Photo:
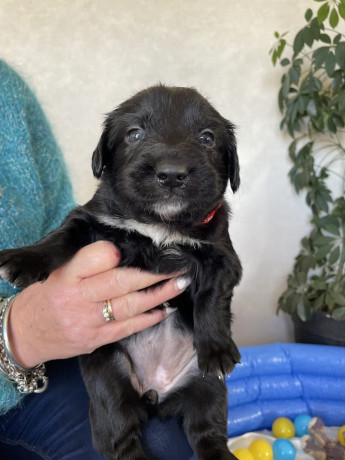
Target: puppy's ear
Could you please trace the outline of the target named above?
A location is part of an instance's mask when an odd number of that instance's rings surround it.
[[[232,190],[234,193],[238,190],[240,183],[240,174],[239,162],[237,153],[236,142],[233,143],[235,144],[230,147],[228,147],[229,159],[229,177],[230,183]]]
[[[237,149],[236,140],[234,132],[234,126],[229,122],[227,122],[228,132],[228,137],[226,150],[228,155],[229,165],[228,174],[232,191],[235,193],[239,187],[240,183],[240,170],[238,157],[237,153]]]
[[[108,133],[105,129],[102,134],[98,144],[92,156],[92,169],[94,176],[98,179],[101,177],[104,167],[107,164],[109,156],[108,137]]]

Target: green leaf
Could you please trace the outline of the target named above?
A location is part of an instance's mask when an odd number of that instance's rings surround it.
[[[325,64],[326,71],[329,77],[332,77],[335,69],[336,62],[334,54],[330,51],[326,59]]]
[[[279,63],[283,66],[286,66],[290,64],[290,60],[286,58],[285,58]]]
[[[332,116],[332,118],[336,127],[343,128],[344,128],[344,118],[341,116],[335,113],[333,113]]]
[[[345,19],[345,5],[344,3],[340,3],[338,6],[338,11],[340,16],[344,19]]]
[[[337,128],[335,123],[333,119],[333,118],[332,114],[328,119],[327,122],[327,126],[330,132],[335,133],[337,132]]]
[[[305,162],[312,150],[314,143],[315,142],[308,142],[299,150],[298,155],[300,161]]]
[[[314,268],[316,263],[315,257],[310,255],[308,256],[303,256],[299,262],[300,269],[305,271],[307,273],[309,269]]]
[[[321,32],[321,28],[318,22],[318,19],[315,17],[310,23],[310,28],[312,33],[315,40],[317,40],[321,39],[321,35],[320,37]]]
[[[342,37],[341,34],[337,34],[334,38],[333,40],[333,44],[336,45],[338,45],[341,40]]]
[[[327,231],[332,234],[335,235],[340,236],[340,232],[339,228],[335,227],[337,226],[332,225],[329,225],[325,226],[326,231]]]
[[[270,53],[271,53],[273,49],[272,57],[272,61],[275,66],[277,59],[280,59],[286,45],[286,40],[281,38],[278,43],[277,48],[273,47],[270,51]]]
[[[304,46],[304,44],[303,29],[297,33],[293,44],[293,49],[296,56],[303,48]]]
[[[331,44],[331,37],[330,39],[329,35],[325,34],[320,34],[320,40],[325,43]]]
[[[341,306],[345,306],[345,297],[338,292],[335,292],[334,294],[334,298],[337,304]]]
[[[328,57],[330,48],[328,46],[324,46],[319,48],[314,51],[313,56],[316,68],[317,67],[321,67]]]
[[[293,160],[294,160],[296,152],[296,148],[297,142],[295,139],[290,145],[288,149],[290,158]]]
[[[331,83],[331,88],[333,91],[337,91],[341,85],[342,83],[342,72],[341,70],[336,70],[333,76],[333,79]]]
[[[314,291],[324,291],[327,289],[327,285],[325,281],[323,279],[317,278],[313,280],[312,281],[310,284],[312,287]]]
[[[283,112],[284,108],[284,97],[282,93],[282,87],[279,91],[278,96],[278,103],[280,111]],[[283,129],[283,125],[282,127],[283,121],[280,127],[280,129]]]
[[[313,309],[315,310],[319,310],[323,307],[324,303],[324,295],[321,295],[317,297],[313,304]]]
[[[314,77],[310,79],[312,80],[311,81],[312,87],[314,91],[321,91],[322,89],[322,81],[318,78]]]
[[[334,307],[336,302],[332,292],[328,291],[325,296],[325,302],[329,309],[330,310],[332,311]]]
[[[304,237],[301,242],[301,243],[303,247],[304,248],[308,251],[312,250],[311,249],[311,243],[309,239],[310,238]]]
[[[340,42],[337,46],[335,50],[335,58],[337,63],[341,69],[345,69],[345,42]]]
[[[313,15],[313,13],[312,9],[308,8],[305,14],[305,19],[308,23],[309,22]]]
[[[282,96],[285,97],[288,95],[290,87],[290,79],[288,74],[283,76],[283,82],[281,90],[282,90]]]
[[[307,279],[307,272],[304,272],[303,271],[295,273],[295,277],[299,286],[302,285],[302,286],[306,283]]]
[[[339,21],[339,17],[337,12],[335,8],[333,8],[331,13],[329,21],[331,26],[333,29],[337,26]]]
[[[289,75],[291,83],[297,85],[298,85],[299,80],[301,71],[301,69],[298,65],[298,67],[291,67],[289,71]]]
[[[340,247],[338,246],[331,252],[329,257],[328,260],[331,265],[335,264],[338,260],[340,256]]]
[[[328,215],[321,218],[316,222],[318,226],[323,228],[327,230],[328,226],[332,226],[338,228],[339,228],[340,224],[338,218],[331,215]]]
[[[283,310],[291,314],[296,310],[299,298],[299,296],[294,292],[290,293],[285,299],[284,306]]]
[[[297,103],[298,113],[303,114],[306,110],[306,108],[308,104],[308,98],[303,96],[300,96],[298,99]]]
[[[314,239],[314,243],[316,246],[320,246],[329,245],[333,243],[334,239],[333,237],[325,236],[320,234]]]
[[[306,44],[310,47],[312,46],[314,39],[314,35],[310,27],[304,27],[306,28],[302,29],[303,33],[303,37],[305,44]]]
[[[317,109],[316,104],[314,99],[310,99],[310,100],[307,106],[307,110],[308,114],[312,117],[316,117],[317,115]]]
[[[339,307],[341,308],[336,308],[332,313],[332,318],[336,320],[344,320],[345,318],[345,307]]]
[[[321,261],[323,258],[327,256],[331,249],[331,246],[329,245],[324,245],[326,246],[321,246],[315,254],[315,257],[317,261]]]
[[[316,130],[320,132],[324,130],[324,124],[323,115],[321,114],[322,115],[316,118],[312,118],[311,120],[313,125]]]
[[[298,316],[302,321],[306,321],[310,319],[312,315],[312,311],[309,300],[304,296],[301,295],[298,302],[296,311]]]
[[[329,3],[326,3],[320,7],[317,13],[317,16],[319,24],[323,23],[328,16],[330,8],[328,4]]]
[[[345,110],[345,91],[342,91],[339,95],[337,101],[340,112],[341,111]]]

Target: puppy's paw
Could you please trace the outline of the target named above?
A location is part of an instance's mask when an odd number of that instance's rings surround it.
[[[49,276],[49,272],[45,263],[43,255],[36,250],[31,248],[20,248],[18,249],[9,249],[0,252],[0,278],[14,285],[15,287],[24,288],[37,281],[43,281]]]
[[[201,371],[205,374],[209,373],[217,376],[229,374],[234,368],[236,364],[240,362],[241,357],[236,345],[231,338],[225,338],[223,342],[212,341],[202,342],[197,346],[198,360],[198,364]]]

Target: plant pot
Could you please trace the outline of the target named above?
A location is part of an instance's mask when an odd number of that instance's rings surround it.
[[[345,320],[339,321],[335,320],[329,315],[322,312],[315,312],[310,320],[305,322],[301,321],[296,314],[292,316],[294,327],[295,341],[299,343],[321,344],[326,345],[342,346],[345,347]]]

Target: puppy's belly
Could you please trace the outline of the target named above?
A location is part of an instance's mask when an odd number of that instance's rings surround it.
[[[140,396],[145,395],[148,391],[153,390],[158,394],[158,403],[162,402],[169,394],[186,384],[192,376],[198,375],[199,371],[196,352],[193,345],[193,336],[192,332],[186,330],[182,330],[176,324],[178,312],[174,312],[170,316],[160,323],[125,340],[122,343],[129,357],[131,365],[130,377],[133,386]]]

